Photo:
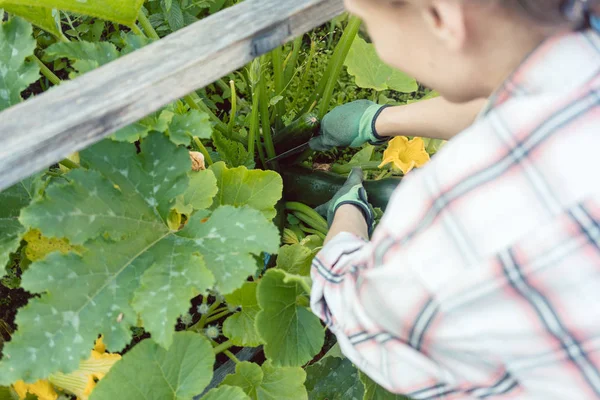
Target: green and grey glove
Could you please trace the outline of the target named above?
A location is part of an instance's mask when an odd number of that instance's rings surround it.
[[[334,147],[359,147],[368,142],[372,144],[382,144],[390,138],[384,138],[378,135],[375,128],[375,122],[380,113],[388,106],[383,106],[368,100],[359,100],[338,107],[327,114],[322,120],[320,136],[313,138],[310,142],[310,146],[313,150],[322,151],[330,150]]]
[[[339,207],[345,204],[351,204],[357,207],[362,211],[366,221],[370,236],[374,227],[375,215],[373,207],[369,204],[366,191],[362,184],[363,180],[363,172],[360,167],[353,168],[346,182],[330,201],[316,208],[317,212],[327,219],[329,226],[333,223],[335,213]]]

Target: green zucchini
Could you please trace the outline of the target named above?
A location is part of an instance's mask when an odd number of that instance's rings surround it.
[[[318,118],[314,114],[308,113],[301,116],[289,125],[275,134],[273,137],[273,142],[277,155],[307,143],[318,131],[320,126]]]
[[[292,166],[284,169],[281,173],[284,183],[284,198],[288,201],[301,202],[311,207],[315,207],[328,202],[343,185],[346,181],[346,177],[328,172],[320,171],[312,171],[306,168],[298,166]],[[394,191],[401,182],[401,178],[388,178],[380,180],[365,181],[364,186],[368,195],[369,201],[374,207],[378,207],[385,210],[390,199]]]

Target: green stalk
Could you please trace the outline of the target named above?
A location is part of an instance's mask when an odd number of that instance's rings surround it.
[[[339,174],[347,174],[351,172],[352,168],[356,167],[360,167],[364,170],[376,170],[380,169],[379,166],[382,163],[378,161],[369,161],[371,162],[359,163],[351,163],[342,165],[338,164],[332,164],[330,171]]]
[[[215,355],[220,354],[220,353],[225,351],[234,346],[234,344],[229,340],[227,341],[222,343],[213,348],[214,353]]]
[[[285,86],[287,86],[292,79],[294,75],[295,70],[297,66],[299,56],[303,41],[303,36],[299,36],[294,40],[293,44],[293,48],[288,58],[288,62],[285,68],[284,78],[285,80]]]
[[[255,154],[255,142],[257,138],[259,130],[259,95],[257,91],[258,85],[258,81],[257,84],[252,88],[253,92],[252,97],[252,109],[250,123],[250,127],[248,137],[248,151],[253,158]]]
[[[216,302],[211,305],[207,313],[201,316],[201,318],[196,324],[186,329],[188,330],[192,330],[197,332],[201,332],[204,328],[207,320],[211,313],[221,305],[221,302],[216,301]]]
[[[331,61],[331,68],[322,97],[319,114],[319,121],[327,114],[334,90],[338,82],[338,78],[342,70],[344,62],[359,31],[362,21],[357,17],[353,16],[350,17],[348,25],[345,30],[339,45],[336,49],[332,60]]]
[[[275,96],[284,96],[284,73],[282,65],[282,47],[278,47],[271,52],[274,76]],[[282,118],[285,113],[285,100],[280,100],[275,106],[275,129],[278,130],[283,128]]]
[[[208,152],[208,151],[198,137],[194,136],[193,135],[192,139],[198,151],[200,151],[203,155],[208,166],[209,166],[213,165],[213,161]]]
[[[328,224],[326,220],[312,208],[304,204],[297,202],[286,202],[285,204],[286,210],[293,212],[297,218],[308,224],[312,227],[326,234],[328,230]]]
[[[240,362],[240,360],[232,353],[228,350],[224,350],[223,353],[236,364],[239,364]]]
[[[323,99],[319,115],[319,119],[323,118],[329,106],[333,92],[345,60],[353,42],[358,33],[362,21],[357,17],[350,17],[349,22],[340,40],[335,49],[332,57],[329,63],[325,73],[321,79],[317,88],[299,115],[305,114],[314,102]]]
[[[297,212],[293,212],[293,215],[300,220],[305,223],[322,233],[325,234],[328,232],[328,226],[327,224],[323,225],[317,220],[312,218],[309,216],[303,213],[299,212],[295,211]]]
[[[31,55],[30,58],[33,61],[38,64],[41,73],[54,85],[59,85],[61,82],[60,78],[53,73],[36,55]]]
[[[146,16],[142,8],[139,12],[138,15],[138,20],[147,36],[153,39],[158,40],[160,39],[159,35],[156,32],[152,26],[149,20]]]
[[[207,317],[206,323],[210,323],[220,319],[225,316],[230,314],[232,313],[228,310],[226,310],[222,312],[214,315],[208,318]]]
[[[271,132],[269,109],[269,104],[265,76],[263,73],[262,78],[259,82],[259,97],[260,115],[262,127],[262,133],[266,154],[269,159],[276,157],[276,155]],[[274,161],[273,168],[277,171],[279,168],[278,163]]]
[[[298,87],[298,91],[294,97],[292,104],[290,108],[292,110],[296,110],[296,105],[302,93],[308,79],[309,74],[316,52],[316,43],[313,41],[311,41],[311,45],[308,57],[303,69],[304,70]]]
[[[136,25],[138,24],[134,24],[130,26],[131,31],[137,35],[137,36],[146,37],[146,36],[142,30]]]
[[[237,95],[235,86],[235,82],[234,80],[230,80],[231,100],[231,107],[230,118],[228,126],[228,131],[233,132],[237,111]]]
[[[313,234],[318,236],[322,239],[325,240],[326,236],[327,235],[318,230],[307,227],[305,225],[301,224],[300,225],[300,229],[306,233]]]
[[[78,164],[74,162],[69,159],[64,159],[58,163],[62,165],[65,167],[72,170],[81,168],[82,167]]]

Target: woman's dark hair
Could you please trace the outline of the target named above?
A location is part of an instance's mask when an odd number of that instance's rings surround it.
[[[523,10],[529,16],[543,23],[561,23],[570,22],[574,24],[582,25],[587,23],[589,18],[592,14],[598,15],[600,6],[600,0],[503,0],[508,3],[513,2]]]

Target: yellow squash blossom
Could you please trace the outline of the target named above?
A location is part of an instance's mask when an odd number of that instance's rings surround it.
[[[19,399],[25,399],[28,394],[36,395],[39,400],[55,400],[59,397],[57,393],[52,386],[47,380],[39,380],[32,384],[28,384],[21,380],[13,383],[13,388],[19,397]]]
[[[380,168],[392,162],[394,168],[401,170],[405,174],[406,174],[416,167],[420,167],[427,163],[431,158],[425,149],[424,141],[420,138],[414,138],[410,140],[402,135],[391,140],[383,155],[383,160],[380,166]]]
[[[81,362],[78,370],[68,374],[58,373],[53,374],[46,380],[41,380],[33,384],[27,384],[22,381],[16,382],[13,387],[19,396],[19,399],[25,399],[27,393],[36,394],[40,400],[56,400],[58,396],[54,388],[76,395],[78,400],[87,400],[98,381],[108,373],[110,369],[122,356],[116,354],[106,353],[106,349],[101,337],[97,341],[89,359]]]

